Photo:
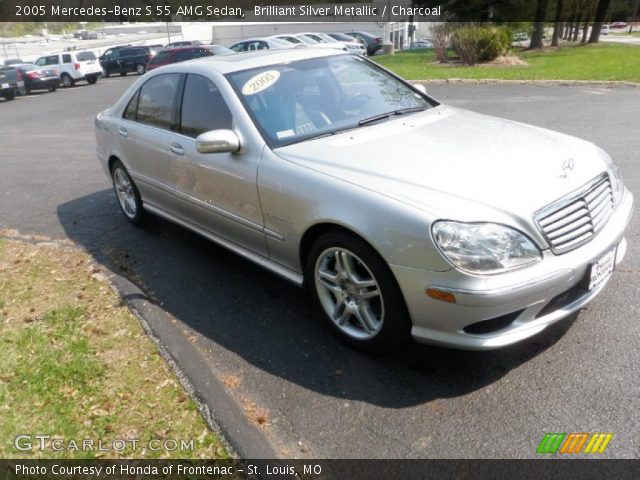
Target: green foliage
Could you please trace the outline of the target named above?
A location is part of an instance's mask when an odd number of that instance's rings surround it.
[[[513,36],[512,32],[510,28],[482,25],[466,25],[456,30],[451,37],[451,42],[454,49],[464,64],[473,65],[480,62],[485,62],[493,60],[499,56],[507,53],[510,47]]]
[[[583,46],[574,44],[564,45],[561,49],[527,50],[520,50],[515,53],[529,65],[504,66],[492,65],[470,67],[466,66],[438,65],[432,51],[408,51],[393,55],[375,55],[374,60],[404,78],[412,80],[460,78],[465,79],[539,80],[555,80],[628,81],[640,83],[640,48],[633,45],[602,43],[595,45]]]

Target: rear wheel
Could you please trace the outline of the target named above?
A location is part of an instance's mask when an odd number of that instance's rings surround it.
[[[14,100],[16,97],[16,91],[17,90],[13,89],[9,91],[8,91],[4,94],[4,98],[7,100]]]
[[[75,82],[73,78],[68,74],[64,72],[61,76],[61,85],[65,88],[69,88],[74,86]]]
[[[103,69],[102,76],[106,78],[108,78],[110,76],[111,72],[107,69]]]
[[[126,76],[127,74],[127,72],[125,71],[121,71],[120,74],[122,76]]]
[[[130,222],[136,225],[140,225],[145,220],[145,213],[143,209],[141,198],[138,190],[123,164],[117,159],[113,165],[111,170],[112,174],[113,185],[120,208]]]
[[[48,91],[51,92],[55,92],[57,89],[57,85],[50,85],[52,86],[48,87]]]
[[[379,352],[391,349],[409,337],[410,323],[404,299],[395,279],[386,262],[364,241],[358,237],[341,232],[332,232],[319,237],[313,244],[306,262],[306,283],[319,309],[342,340],[350,345],[363,350]]]
[[[145,73],[146,69],[144,65],[142,64],[136,64],[135,69],[135,70],[138,75],[142,75]]]
[[[30,94],[30,90],[26,85],[23,87],[18,89],[17,94],[20,96],[25,96]]]

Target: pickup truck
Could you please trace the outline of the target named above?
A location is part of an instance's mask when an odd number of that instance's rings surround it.
[[[0,66],[0,96],[3,96],[6,100],[11,100],[15,99],[19,87],[18,82],[18,74],[16,68],[12,67]]]

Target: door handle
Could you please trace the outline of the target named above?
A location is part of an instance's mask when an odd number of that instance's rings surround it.
[[[128,133],[127,129],[123,127],[119,127],[118,131],[120,135],[124,137],[128,137]]]
[[[177,155],[182,155],[184,154],[184,150],[182,146],[181,145],[176,143],[172,143],[170,146],[170,151]]]

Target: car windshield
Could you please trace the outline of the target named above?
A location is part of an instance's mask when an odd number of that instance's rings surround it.
[[[308,36],[303,34],[300,34],[296,37],[301,40],[302,40],[302,42],[309,44],[315,44],[319,43],[319,42]]]
[[[231,73],[227,77],[268,142],[274,148],[384,121],[399,115],[414,113],[436,105],[425,96],[370,62],[356,56],[340,55],[267,66]]]

